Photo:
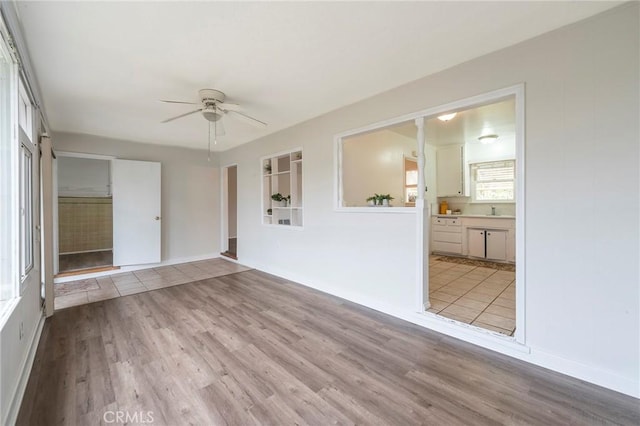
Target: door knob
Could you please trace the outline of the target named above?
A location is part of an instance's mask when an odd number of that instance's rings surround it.
[[[160,216],[156,216],[155,219],[157,221],[161,219]]]

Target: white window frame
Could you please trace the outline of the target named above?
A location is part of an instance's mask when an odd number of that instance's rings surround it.
[[[508,159],[504,160],[469,163],[471,198],[472,203],[485,204],[494,204],[498,203],[507,204],[516,202],[516,180],[515,159]],[[478,168],[491,168],[490,165],[506,164],[510,163],[514,171],[512,179],[503,179],[493,181],[495,182],[511,182],[513,185],[513,197],[508,199],[478,199],[477,194],[477,182],[476,177]]]
[[[345,206],[344,193],[343,162],[343,149],[345,140],[351,137],[357,136],[368,133],[379,131],[423,117],[422,113],[414,113],[405,116],[394,118],[371,124],[366,126],[341,133],[334,136],[334,211],[339,212],[362,213],[387,213],[414,214],[416,210],[414,206],[379,207],[373,208],[364,206],[362,207],[353,207]],[[405,197],[406,188],[402,187],[403,197]],[[416,150],[418,144],[416,139]],[[416,126],[416,136],[418,130]]]
[[[18,123],[20,128],[25,134],[29,141],[33,143],[33,112],[32,103],[22,80],[21,78],[19,82],[18,111]]]
[[[18,114],[18,73],[17,60],[5,39],[6,29],[0,18],[0,53],[6,58],[9,63],[8,71],[4,77],[8,80],[0,92],[0,96],[6,96],[5,100],[0,100],[0,108],[8,109],[5,126],[5,134],[0,135],[0,156],[4,156],[6,161],[2,162],[0,169],[0,179],[3,185],[1,192],[3,208],[0,212],[0,231],[3,235],[3,242],[0,248],[0,287],[0,327],[17,304],[20,294],[19,266],[17,242],[19,237],[19,218],[18,211],[19,199],[18,176],[19,163]]]
[[[34,265],[34,224],[33,209],[34,205],[33,200],[34,193],[33,192],[34,185],[33,178],[33,165],[34,153],[32,147],[27,143],[21,143],[19,157],[19,225],[20,233],[19,244],[20,248],[19,261],[19,265],[21,288],[24,281]]]

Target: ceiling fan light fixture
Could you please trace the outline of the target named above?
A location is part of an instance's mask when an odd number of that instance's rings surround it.
[[[499,136],[496,134],[486,134],[488,135],[483,135],[477,138],[482,144],[488,144],[496,142]]]
[[[454,113],[444,114],[437,117],[440,121],[446,122],[449,121],[454,118],[457,114],[457,112],[452,112]]]
[[[209,121],[214,122],[218,121],[222,118],[222,114],[221,114],[217,111],[216,111],[215,107],[211,107],[213,108],[206,108],[201,111],[203,117]]]

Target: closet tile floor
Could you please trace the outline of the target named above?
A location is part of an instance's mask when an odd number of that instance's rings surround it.
[[[430,259],[429,285],[430,307],[427,311],[452,319],[510,336],[515,332],[515,272],[495,269],[489,262],[487,267],[446,262],[433,255]]]
[[[102,277],[77,280],[54,285],[55,300],[54,304],[55,310],[148,291],[187,283],[249,270],[249,268],[239,264],[217,258],[193,262],[114,274]]]

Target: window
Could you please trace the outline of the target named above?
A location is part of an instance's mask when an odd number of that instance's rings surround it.
[[[23,82],[20,80],[18,103],[18,122],[20,127],[30,141],[33,141],[32,135],[33,127],[31,102]]]
[[[389,125],[350,132],[339,137],[338,145],[339,165],[338,208],[364,208],[368,211],[375,211],[381,209],[370,209],[367,207],[381,207],[386,206],[398,208],[415,206],[418,178],[416,157],[417,143],[417,128],[414,120],[408,120]]]
[[[22,143],[20,150],[20,205],[19,210],[20,232],[20,269],[21,279],[24,279],[33,266],[33,183],[32,152]]]
[[[515,202],[515,160],[502,161],[488,162],[471,164],[471,186],[472,198],[474,202]]]
[[[0,201],[0,315],[5,313],[10,301],[17,296],[17,263],[15,245],[17,238],[17,216],[16,193],[17,181],[16,177],[18,144],[16,137],[15,104],[16,96],[16,67],[4,40],[0,35]]]

